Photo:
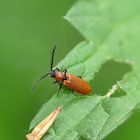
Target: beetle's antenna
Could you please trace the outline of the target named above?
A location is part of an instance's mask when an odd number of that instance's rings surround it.
[[[33,85],[32,87],[32,91],[34,91],[36,88],[39,82],[47,77],[50,73],[47,73],[45,74],[38,79]]]
[[[52,48],[51,57],[51,71],[52,71],[54,59],[54,55],[56,48],[56,46],[54,46],[53,50]]]

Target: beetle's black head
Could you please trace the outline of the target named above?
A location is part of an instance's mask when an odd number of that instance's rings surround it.
[[[55,74],[56,70],[55,69],[51,71],[50,74],[51,77],[55,77]]]
[[[50,76],[52,77],[56,77],[56,73],[58,70],[58,68],[55,69],[50,72]]]

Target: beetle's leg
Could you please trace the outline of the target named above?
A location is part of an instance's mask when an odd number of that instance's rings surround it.
[[[58,94],[59,96],[59,93],[62,88],[62,86],[63,82],[61,82],[59,87]]]
[[[67,76],[66,78],[65,76],[63,79],[64,82],[64,80],[68,80]]]
[[[58,69],[57,67],[56,70],[60,71],[59,67]]]
[[[66,68],[64,71],[63,69],[64,75],[64,76],[63,80],[67,80],[66,74],[67,72]]]
[[[58,81],[54,81],[53,84],[59,83],[58,82]]]
[[[77,77],[81,79],[81,76],[77,76]]]
[[[75,95],[74,90],[71,90],[73,94],[74,95]]]
[[[66,68],[65,70],[62,71],[66,74],[67,72]]]
[[[65,76],[67,72],[67,69],[65,69],[61,71],[64,72]]]
[[[73,90],[71,90],[74,96],[77,97],[78,97],[78,93],[77,95],[76,92]]]

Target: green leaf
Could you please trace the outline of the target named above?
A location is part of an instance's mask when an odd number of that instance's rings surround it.
[[[85,41],[80,43],[56,66],[62,68],[60,67],[64,66],[68,68],[68,72],[73,73],[76,75],[81,75],[83,79],[89,82],[94,79],[95,75],[100,69],[103,64],[108,61],[111,60],[128,63],[133,68],[132,72],[125,75],[121,81],[115,83],[105,96],[98,96],[93,94],[90,96],[74,96],[69,90],[63,89],[59,96],[57,95],[54,96],[45,104],[43,106],[32,121],[30,126],[30,130],[31,129],[57,107],[63,105],[64,109],[63,110],[53,125],[43,139],[46,140],[72,140],[85,139],[100,140],[107,136],[111,132],[126,120],[133,112],[136,107],[139,106],[140,100],[140,86],[139,88],[140,76],[139,72],[140,70],[140,66],[139,62],[140,58],[139,52],[140,36],[140,1],[138,0],[79,0],[70,10],[65,17],[71,24],[74,27],[85,37]],[[109,97],[119,89],[127,94],[120,97]]]

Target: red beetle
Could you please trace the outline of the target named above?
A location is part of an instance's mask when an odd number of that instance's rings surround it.
[[[37,81],[33,87],[33,91],[34,89],[35,88],[37,83],[48,76],[49,75],[57,81],[54,81],[54,83],[59,83],[60,86],[59,91],[61,90],[62,86],[62,84],[69,88],[70,89],[77,92],[82,94],[85,95],[89,93],[90,91],[91,93],[91,88],[89,84],[85,81],[80,78],[80,76],[76,76],[72,74],[67,73],[67,70],[64,70],[60,71],[57,67],[56,69],[52,69],[53,67],[54,55],[56,48],[56,46],[55,46],[52,51],[51,67],[51,71],[50,72],[45,74]]]

